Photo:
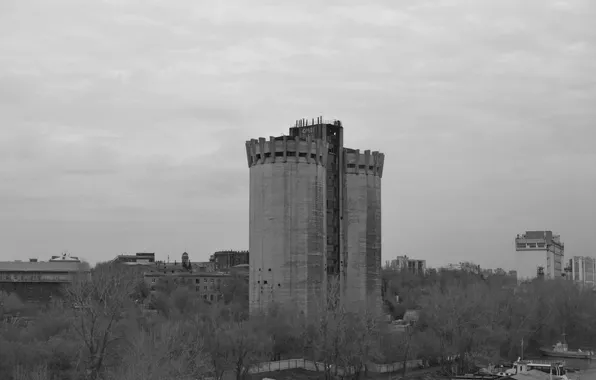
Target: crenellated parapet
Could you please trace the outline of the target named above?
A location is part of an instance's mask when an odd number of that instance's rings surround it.
[[[280,137],[270,137],[268,141],[266,138],[253,139],[246,142],[246,148],[248,168],[260,164],[282,162],[282,163],[291,162],[313,164],[320,165],[324,167],[327,165],[328,143],[320,139],[314,139],[311,135],[305,138],[297,137],[282,136]]]
[[[381,178],[382,177],[384,162],[384,154],[377,151],[366,150],[362,153],[357,149],[346,149],[344,151],[344,169],[346,174],[368,174],[377,176]]]

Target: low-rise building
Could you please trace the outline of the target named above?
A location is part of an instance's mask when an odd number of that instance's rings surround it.
[[[60,296],[62,287],[72,282],[75,276],[90,276],[90,269],[88,265],[72,258],[67,260],[54,260],[46,262],[40,262],[35,259],[31,259],[26,262],[20,261],[4,262],[0,262],[0,291],[5,292],[9,294],[14,293],[24,302],[42,303],[49,302],[52,298]]]
[[[444,271],[459,271],[476,274],[481,274],[482,270],[480,266],[471,262],[461,262],[457,264],[449,264],[440,268],[439,269],[439,270]]]
[[[157,262],[153,265],[148,265],[144,267],[146,271],[143,275],[145,284],[152,291],[158,291],[160,287],[173,288],[182,286],[208,301],[216,301],[221,299],[226,286],[229,286],[235,280],[239,278],[248,283],[248,265],[245,264],[229,267],[227,272],[215,271],[213,267],[204,266],[203,263],[191,263],[188,253],[184,252],[180,262],[169,263]]]
[[[201,272],[210,272],[208,273],[218,272],[217,267],[215,262],[207,261],[209,262],[201,262],[193,263],[192,265],[194,270]]]
[[[133,255],[129,255],[123,254],[124,255],[119,255],[110,262],[116,263],[135,264],[140,264],[155,263],[155,253],[148,253],[140,252],[142,253],[137,253]]]
[[[397,256],[396,259],[386,262],[386,268],[388,269],[400,271],[405,270],[415,274],[425,274],[427,269],[426,266],[426,260],[412,259],[405,255],[403,256]]]
[[[151,272],[144,274],[144,281],[151,291],[156,291],[161,283],[165,285],[172,285],[176,287],[186,286],[190,290],[206,300],[212,301],[216,301],[221,299],[223,292],[222,288],[228,285],[232,277],[230,274],[222,273],[213,273],[205,272],[191,273],[185,272],[171,273]]]
[[[228,250],[226,251],[217,251],[210,257],[210,261],[215,263],[215,269],[218,271],[226,271],[233,267],[240,265],[249,264],[249,251],[242,251]]]

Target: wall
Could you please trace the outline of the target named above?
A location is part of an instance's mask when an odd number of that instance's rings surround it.
[[[217,251],[212,256],[218,270],[226,270],[234,266],[249,263],[249,251]]]
[[[594,285],[596,281],[596,263],[594,258],[588,257],[574,256],[571,260],[572,273],[571,274],[571,279],[577,282],[582,283],[586,283],[590,285]]]
[[[346,261],[346,278],[342,281],[343,291],[343,298],[347,307],[356,310],[365,308],[371,312],[380,313],[382,305],[381,292],[381,241],[382,237],[381,224],[381,180],[384,156],[376,152],[365,151],[362,156],[359,150],[346,150],[345,161],[345,181],[346,185],[345,198],[346,205],[344,213],[345,217]]]
[[[276,139],[247,142],[247,153],[250,170],[249,239],[249,297],[251,315],[267,311],[269,304],[276,302],[297,308],[308,315],[318,306],[325,288],[326,236],[326,188],[326,146],[322,140],[291,138]]]
[[[9,294],[14,293],[17,295],[22,302],[38,302],[43,303],[48,302],[53,298],[62,297],[62,289],[64,285],[63,283],[47,283],[39,282],[35,283],[19,282],[0,282],[0,292],[5,292]]]
[[[369,174],[367,176],[367,234],[366,257],[367,280],[366,284],[368,296],[368,306],[369,310],[375,309],[378,314],[382,311],[381,278],[381,268],[382,264],[381,255],[382,250],[381,189],[381,177],[377,174]]]
[[[345,197],[347,206],[344,212],[344,216],[346,223],[345,228],[347,257],[346,258],[346,278],[343,283],[344,289],[342,293],[347,307],[353,309],[364,308],[367,297],[366,280],[366,274],[367,214],[367,175],[350,174],[346,174],[346,190]]]

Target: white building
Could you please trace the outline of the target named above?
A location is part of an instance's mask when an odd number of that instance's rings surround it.
[[[517,252],[516,259],[516,270],[520,281],[530,280],[539,276],[543,275],[545,279],[553,279],[563,277],[564,273],[563,263],[564,259],[564,245],[560,238],[560,235],[555,235],[550,231],[527,231],[522,235],[517,235],[515,242],[515,248]]]
[[[596,258],[590,257],[574,256],[569,262],[571,270],[571,279],[575,282],[587,285],[592,287],[596,287]]]

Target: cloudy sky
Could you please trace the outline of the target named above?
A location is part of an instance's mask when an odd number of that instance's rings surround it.
[[[562,235],[569,255],[596,255],[592,239],[596,225],[596,27],[596,3],[592,0],[404,0],[394,1],[332,0],[318,1],[250,0],[203,1],[191,0],[0,0],[0,259],[48,258],[65,250],[94,262],[137,251],[153,251],[163,258],[176,258],[186,249],[197,262],[218,249],[248,249],[248,178],[244,142],[249,138],[282,134],[296,118],[323,116],[344,122],[346,146],[379,150],[386,153],[383,187],[383,259],[401,254],[428,259],[432,266],[469,259],[482,265],[510,267],[513,262],[513,236],[528,229],[550,229]]]

